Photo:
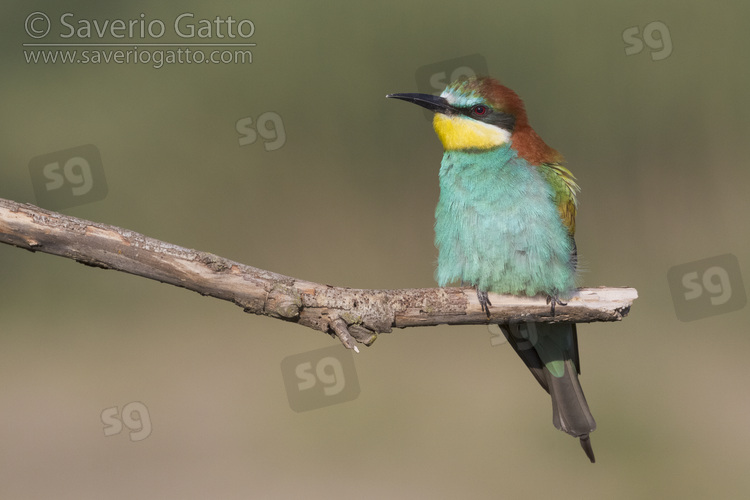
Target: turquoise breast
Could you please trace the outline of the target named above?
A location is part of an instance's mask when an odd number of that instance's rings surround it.
[[[513,149],[506,145],[491,150],[471,151],[447,151],[443,158],[440,171],[440,197],[436,208],[435,243],[439,251],[436,279],[441,287],[458,281],[475,286],[484,291],[532,296],[542,294],[565,298],[575,287],[575,266],[571,257],[575,244],[561,220],[550,187],[535,168],[517,155]]]

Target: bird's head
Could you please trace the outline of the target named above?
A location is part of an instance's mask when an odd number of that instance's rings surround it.
[[[449,84],[439,97],[427,94],[411,93],[390,94],[386,97],[399,99],[414,103],[435,112],[433,123],[436,132],[446,151],[457,150],[487,150],[509,144],[523,157],[535,164],[559,161],[563,158],[556,151],[545,144],[529,125],[523,101],[513,90],[488,77],[473,77],[466,79],[461,79]]]
[[[446,150],[467,149],[490,149],[509,143],[515,128],[526,124],[526,115],[523,103],[516,93],[490,77],[462,79],[452,83],[438,96],[414,93],[392,94],[387,97],[400,99],[417,104],[435,112],[433,123],[436,132]]]

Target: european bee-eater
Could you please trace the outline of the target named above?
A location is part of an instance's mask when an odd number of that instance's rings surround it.
[[[440,287],[456,282],[476,287],[480,304],[490,317],[488,292],[533,296],[546,295],[552,310],[575,291],[577,252],[574,240],[577,184],[571,172],[562,165],[563,156],[545,143],[529,125],[523,102],[515,92],[490,77],[464,79],[452,83],[438,96],[414,93],[392,94],[388,96],[417,104],[434,112],[434,128],[445,150],[439,174],[440,194],[436,209],[435,242],[439,252],[436,278]],[[578,379],[580,369],[576,325],[567,323],[533,323],[502,326],[503,333],[539,383],[552,397],[553,423],[556,428],[578,438],[589,459],[595,461],[589,435],[596,427]]]

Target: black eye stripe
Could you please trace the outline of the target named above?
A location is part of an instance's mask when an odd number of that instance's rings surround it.
[[[453,108],[459,113],[473,119],[497,126],[504,129],[512,132],[515,126],[516,121],[514,116],[510,114],[495,110],[488,106],[484,105],[475,105],[471,107]],[[478,113],[476,109],[479,107],[484,109],[484,113]]]

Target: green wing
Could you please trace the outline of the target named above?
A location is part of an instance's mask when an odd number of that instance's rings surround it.
[[[575,221],[577,206],[576,194],[580,189],[573,175],[569,170],[558,163],[544,163],[538,167],[540,172],[552,188],[555,196],[555,202],[558,208],[562,221],[568,229],[569,234],[573,236],[575,232]]]

